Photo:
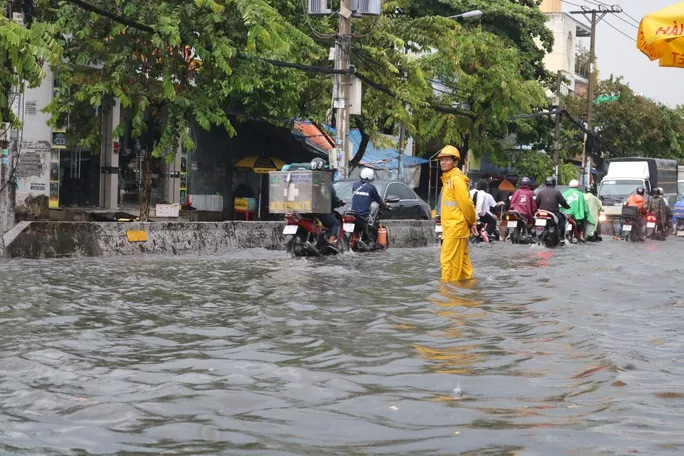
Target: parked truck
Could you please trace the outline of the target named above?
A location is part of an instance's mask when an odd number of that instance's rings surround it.
[[[604,206],[605,214],[609,217],[620,217],[622,213],[622,206],[631,195],[635,193],[638,187],[643,187],[649,193],[656,187],[663,187],[663,195],[672,207],[677,200],[678,194],[678,165],[676,160],[650,158],[631,157],[608,160],[608,172],[601,182],[598,195]]]

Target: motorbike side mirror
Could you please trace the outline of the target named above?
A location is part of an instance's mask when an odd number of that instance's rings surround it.
[[[386,203],[395,204],[400,202],[400,198],[396,197],[391,197],[386,199]]]

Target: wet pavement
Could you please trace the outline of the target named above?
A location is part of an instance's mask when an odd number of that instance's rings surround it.
[[[316,260],[288,259],[283,252],[249,250],[218,257],[129,257],[112,259],[0,260],[0,454],[234,454],[238,455],[463,454],[684,454],[684,293],[682,289],[684,239],[640,244],[613,241],[553,250],[527,246],[479,245],[471,248],[478,279],[460,287],[439,284],[438,248],[403,250]]]

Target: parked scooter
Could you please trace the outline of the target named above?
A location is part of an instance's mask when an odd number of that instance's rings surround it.
[[[510,239],[512,244],[528,244],[534,241],[529,229],[529,222],[526,217],[521,214],[517,211],[512,210],[508,211],[505,218],[507,222],[506,235],[505,239]]]
[[[335,234],[336,238],[335,242],[331,245],[325,238],[327,231],[318,218],[313,214],[301,214],[295,213],[287,215],[287,224],[284,229],[283,233],[285,237],[286,249],[288,253],[296,257],[309,256],[333,255],[344,252],[348,250],[348,241],[343,228],[342,219],[339,213],[336,212],[332,214],[340,220],[340,227],[339,232]]]
[[[374,204],[371,214],[365,222],[366,226],[364,230],[364,223],[359,220],[361,216],[354,212],[350,211],[345,212],[343,218],[343,229],[349,240],[349,249],[356,252],[372,252],[377,250],[389,248],[389,236],[387,228],[380,223],[381,215],[380,207]],[[399,198],[391,198],[385,201],[390,204],[400,202]],[[385,207],[386,210],[391,210],[391,207]]]
[[[535,235],[537,244],[544,245],[549,248],[555,247],[559,245],[561,240],[561,233],[559,233],[559,224],[558,217],[550,211],[540,210],[535,215]]]

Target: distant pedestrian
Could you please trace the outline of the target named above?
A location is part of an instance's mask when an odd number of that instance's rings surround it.
[[[443,241],[440,260],[442,272],[442,280],[447,281],[467,280],[473,277],[473,269],[468,250],[468,239],[472,227],[476,222],[475,208],[468,192],[469,180],[457,167],[457,162],[460,158],[460,153],[456,147],[448,145],[442,149],[438,155],[442,172],[442,187],[440,211]]]

